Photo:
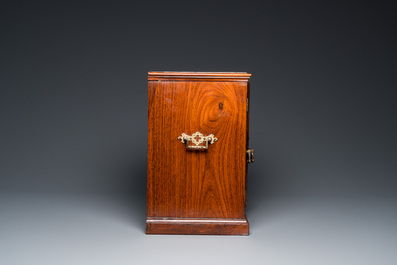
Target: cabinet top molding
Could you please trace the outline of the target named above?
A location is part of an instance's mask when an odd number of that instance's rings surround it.
[[[207,81],[216,81],[220,80],[225,81],[247,81],[251,76],[251,74],[244,72],[188,72],[166,71],[153,71],[148,73],[148,80],[188,80],[194,80],[201,79]]]

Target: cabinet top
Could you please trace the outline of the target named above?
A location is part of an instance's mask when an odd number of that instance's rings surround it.
[[[180,81],[187,80],[195,80],[199,79],[201,80],[224,81],[247,81],[251,76],[251,74],[244,72],[189,72],[167,71],[153,71],[148,73],[148,80],[182,80]]]

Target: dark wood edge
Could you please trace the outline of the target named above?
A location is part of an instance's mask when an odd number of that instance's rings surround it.
[[[246,121],[246,150],[250,149],[249,142],[249,120],[250,102],[250,82],[248,82],[247,85],[247,98]],[[247,205],[247,196],[248,178],[248,163],[247,158],[246,156],[245,171],[245,199],[244,204],[245,202],[245,208]]]
[[[146,224],[146,234],[182,234],[205,235],[249,235],[249,224],[247,218],[241,219],[220,219],[204,218],[200,219],[194,218],[169,218],[147,217]]]
[[[233,78],[227,77],[223,78],[219,77],[214,78],[202,77],[177,77],[173,76],[165,77],[150,77],[149,75],[148,80],[149,81],[158,81],[162,80],[171,81],[199,81],[212,82],[210,81],[217,82],[221,81],[226,82],[224,81],[233,82],[248,82],[248,78]]]
[[[205,76],[210,77],[243,77],[248,78],[252,75],[251,74],[244,72],[178,72],[166,71],[162,72],[153,71],[149,72],[148,71],[148,76],[174,76],[195,77],[201,77]]]
[[[251,74],[243,72],[148,72],[148,80],[196,80],[198,79],[204,81],[247,81],[251,76]]]

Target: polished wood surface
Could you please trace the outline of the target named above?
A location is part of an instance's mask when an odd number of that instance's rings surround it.
[[[249,226],[247,219],[217,219],[209,218],[195,219],[191,218],[187,219],[181,218],[159,218],[147,217],[146,228],[147,234],[190,234],[213,235],[247,235]]]
[[[234,75],[247,80],[250,74],[242,73],[220,73],[166,72],[162,73],[152,71],[149,75],[148,108],[148,150],[147,233],[208,234],[248,234],[248,223],[245,216],[246,190],[246,181],[247,118],[248,114],[247,105],[248,81],[238,81],[230,78]],[[197,131],[205,135],[213,134],[219,139],[214,144],[210,144],[207,150],[189,150],[177,138],[183,133],[190,135]],[[208,218],[214,222],[199,222]],[[178,222],[176,218],[185,218],[182,222]],[[230,219],[238,220],[238,222],[226,222]],[[169,220],[174,217],[174,221]]]

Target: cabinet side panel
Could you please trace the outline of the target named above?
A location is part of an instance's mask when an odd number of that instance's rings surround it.
[[[244,218],[245,194],[246,155],[247,125],[247,82],[209,82],[187,81],[149,81],[149,102],[148,173],[147,214],[151,217],[210,218]],[[214,134],[219,140],[210,146],[204,151],[195,151],[189,150],[176,138],[183,133],[190,135],[197,131],[205,135]]]

